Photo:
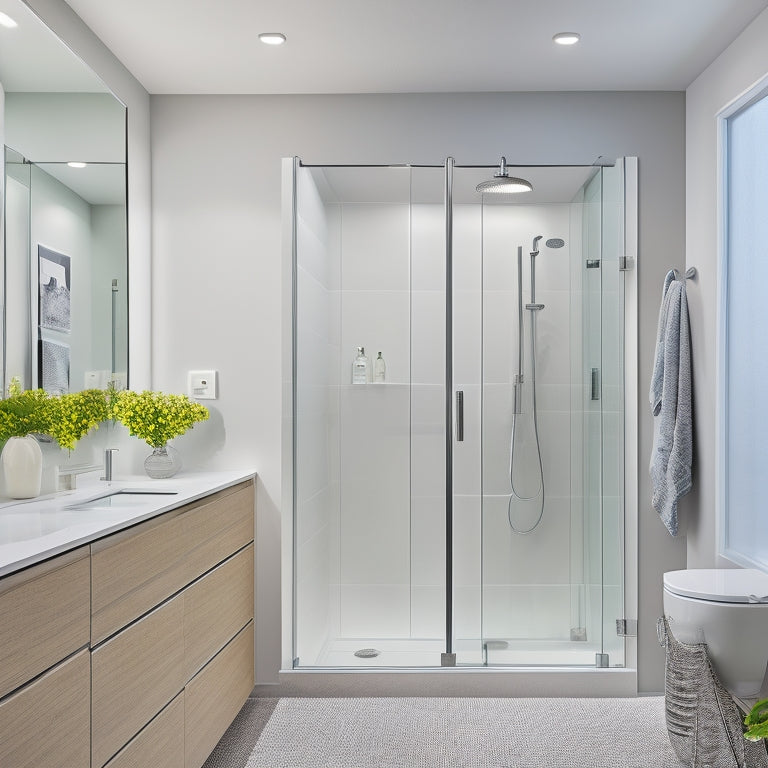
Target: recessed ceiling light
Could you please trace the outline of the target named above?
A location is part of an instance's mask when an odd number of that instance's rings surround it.
[[[81,168],[85,168],[87,164],[83,162],[72,161],[67,163],[68,167],[80,169]]]
[[[18,26],[17,22],[5,13],[0,12],[0,25],[9,28],[13,28]]]
[[[286,37],[284,34],[277,32],[268,32],[266,33],[262,33],[258,36],[261,41],[262,42],[269,45],[280,45],[286,42]]]
[[[563,32],[553,35],[553,41],[558,44],[563,45],[572,45],[577,43],[580,39],[580,34],[573,32]]]

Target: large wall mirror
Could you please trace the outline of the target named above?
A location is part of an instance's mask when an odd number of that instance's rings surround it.
[[[2,250],[2,389],[17,375],[25,388],[42,387],[53,393],[128,384],[128,282],[126,152],[126,109],[100,79],[19,0],[0,0],[0,11],[17,24],[10,27],[0,25],[0,135],[3,139]]]

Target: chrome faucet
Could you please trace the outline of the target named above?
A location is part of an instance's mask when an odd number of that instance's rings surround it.
[[[115,448],[105,449],[104,466],[104,475],[100,479],[104,481],[112,481],[113,467],[113,454],[120,450]]]

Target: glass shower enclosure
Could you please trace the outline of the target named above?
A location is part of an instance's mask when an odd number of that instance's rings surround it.
[[[293,295],[293,668],[479,666],[624,666],[625,648],[615,622],[624,616],[625,226],[628,158],[611,165],[516,167],[513,174],[530,180],[534,191],[516,195],[479,194],[476,185],[494,174],[494,166],[458,166],[449,158],[443,166],[325,166],[305,164],[295,158],[291,196]],[[361,367],[361,346],[371,373]]]

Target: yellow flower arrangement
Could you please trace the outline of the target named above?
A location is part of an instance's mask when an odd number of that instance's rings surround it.
[[[126,426],[132,436],[137,436],[154,448],[162,447],[170,440],[182,434],[193,427],[194,423],[208,419],[209,415],[208,409],[198,403],[193,402],[185,395],[148,391],[139,392],[125,390],[114,393],[109,404],[109,415]]]
[[[62,448],[73,450],[77,442],[100,423],[108,418],[107,393],[100,390],[88,390],[60,395],[51,395],[42,390],[22,390],[18,377],[13,377],[8,388],[8,397],[0,401],[0,443],[11,437],[21,437],[31,434],[45,434],[55,439]]]

